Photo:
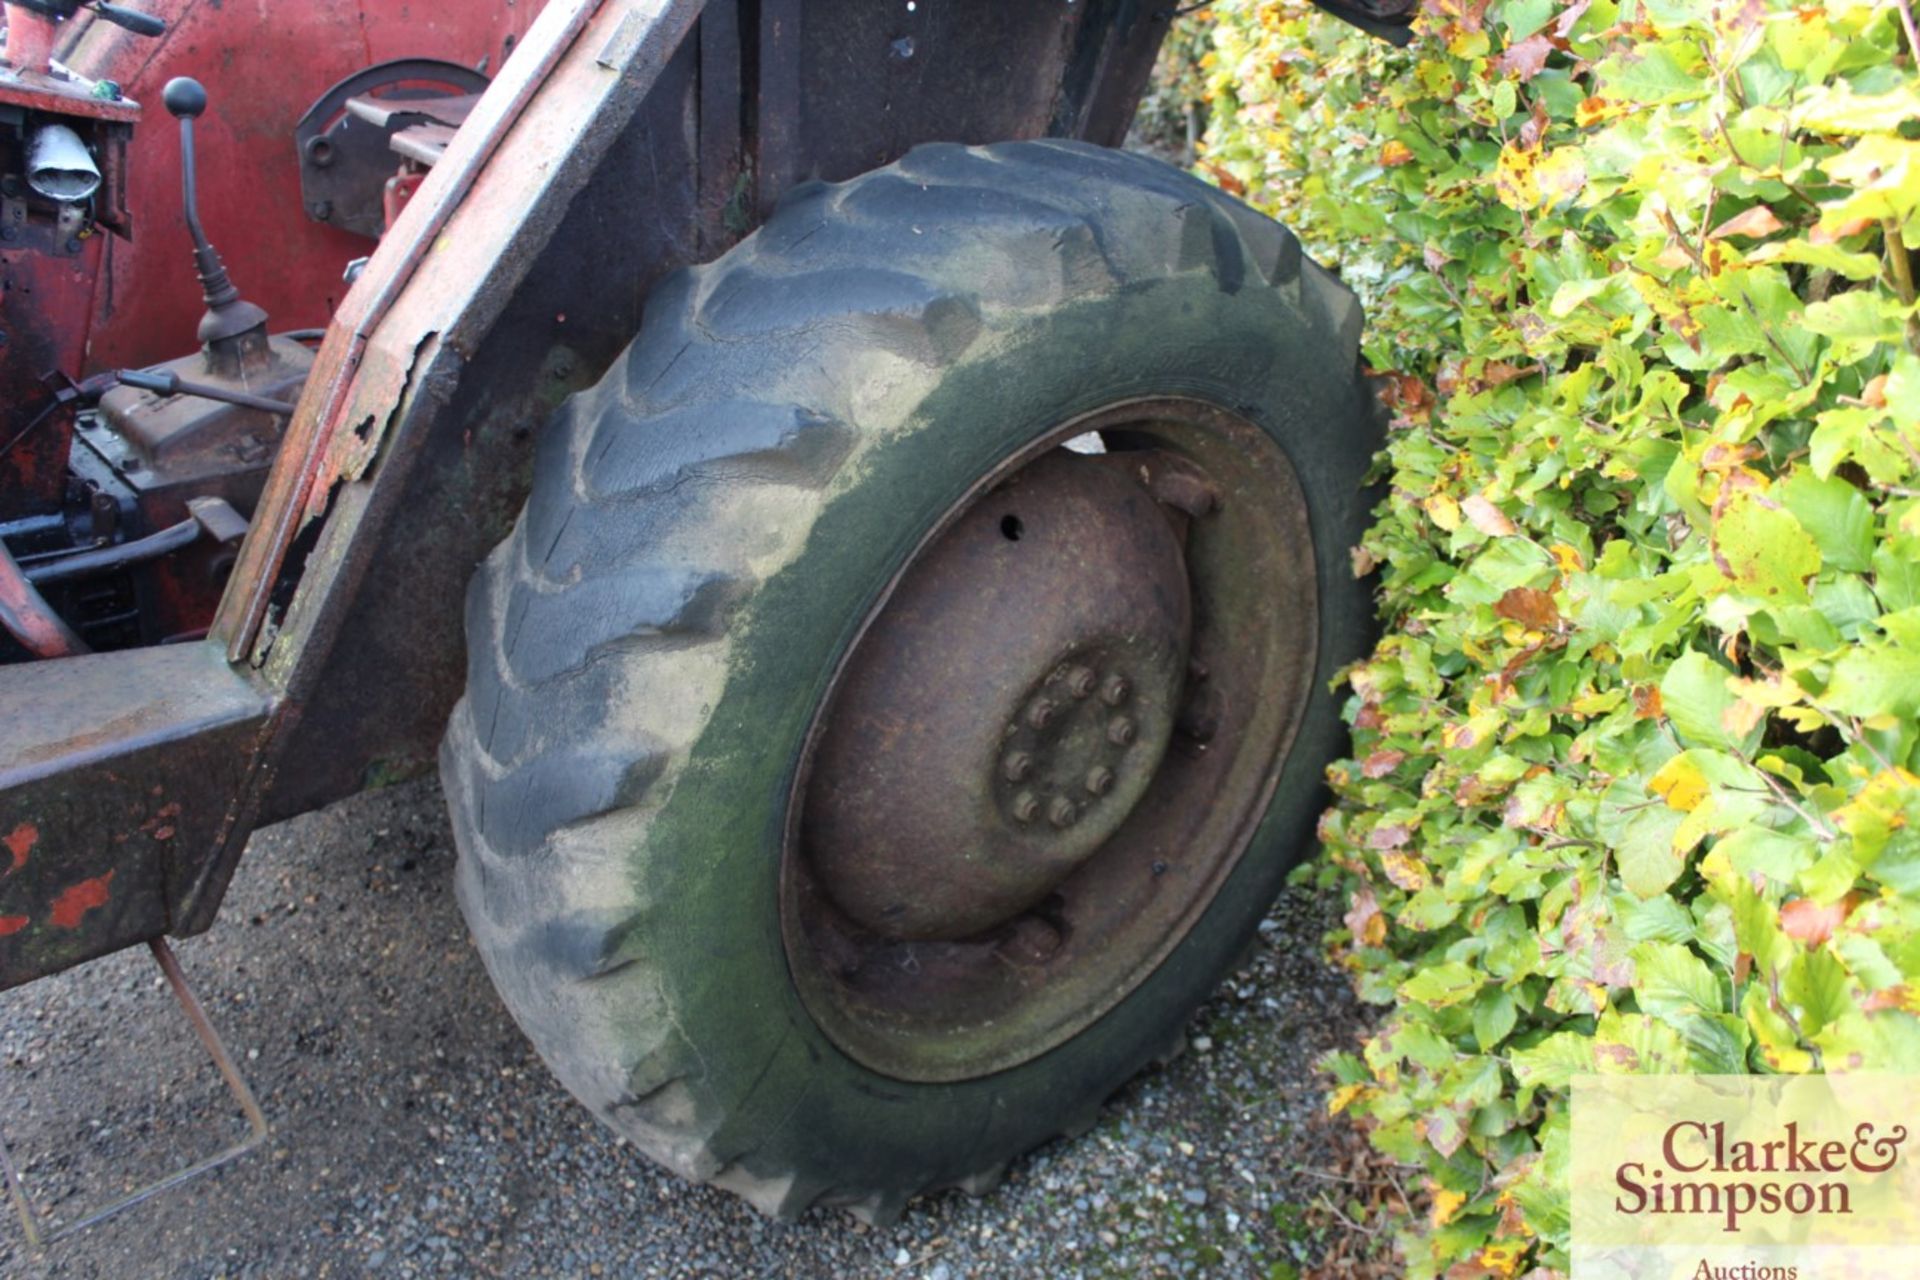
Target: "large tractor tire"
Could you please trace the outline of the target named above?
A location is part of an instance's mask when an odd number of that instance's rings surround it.
[[[722,1185],[781,1217],[827,1203],[882,1221],[923,1190],[990,1187],[1012,1156],[1090,1123],[1109,1094],[1178,1039],[1185,1019],[1244,950],[1288,871],[1312,846],[1325,766],[1343,742],[1330,677],[1368,645],[1372,602],[1348,563],[1371,504],[1364,478],[1382,430],[1358,370],[1359,308],[1282,227],[1162,163],[1079,144],[1037,141],[973,148],[937,144],[847,183],[799,187],[754,237],[659,287],[632,347],[546,429],[525,513],[477,574],[468,604],[469,683],[442,750],[464,912],[503,1000],[559,1078],[609,1125],[679,1175]]]

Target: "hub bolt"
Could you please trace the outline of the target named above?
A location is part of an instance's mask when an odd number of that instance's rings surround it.
[[[1069,669],[1066,678],[1066,684],[1069,691],[1075,698],[1085,698],[1093,692],[1097,683],[1097,675],[1088,668],[1077,666]]]
[[[1117,707],[1126,701],[1131,691],[1129,683],[1123,676],[1113,675],[1107,679],[1101,690],[1101,698],[1108,706]]]
[[[1064,829],[1072,826],[1078,820],[1079,814],[1077,806],[1068,798],[1061,796],[1054,799],[1049,808],[1049,820],[1055,827]]]
[[[1002,762],[1003,775],[1007,781],[1015,783],[1023,781],[1031,772],[1033,761],[1029,753],[1022,751],[1014,751],[1005,756]]]
[[[1100,765],[1090,771],[1085,780],[1086,791],[1095,796],[1103,796],[1111,790],[1115,780],[1112,770]]]
[[[1056,704],[1048,698],[1042,697],[1036,699],[1028,706],[1025,719],[1028,725],[1035,730],[1045,729],[1052,721],[1056,713]]]
[[[1107,731],[1108,740],[1117,746],[1129,746],[1135,739],[1137,728],[1133,720],[1125,716],[1115,716],[1109,723]]]
[[[1015,820],[1021,823],[1031,822],[1038,810],[1038,799],[1030,792],[1022,791],[1013,799],[1012,812]]]

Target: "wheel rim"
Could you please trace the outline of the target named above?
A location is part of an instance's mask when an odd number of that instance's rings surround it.
[[[1265,432],[1229,410],[1187,399],[1157,399],[1116,405],[1057,427],[980,479],[922,542],[871,608],[817,710],[792,793],[781,872],[782,929],[789,962],[808,1012],[842,1051],[879,1073],[910,1081],[955,1081],[1012,1067],[1071,1039],[1146,979],[1194,927],[1243,855],[1276,785],[1310,688],[1317,646],[1317,590],[1304,494],[1286,456]],[[1092,457],[1059,446],[1096,432],[1109,451]]]

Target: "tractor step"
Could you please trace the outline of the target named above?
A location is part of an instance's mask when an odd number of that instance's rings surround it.
[[[33,1206],[6,1143],[0,1134],[0,1166],[29,1246],[38,1249],[97,1224],[110,1217],[235,1160],[261,1144],[270,1132],[264,1113],[186,979],[165,939],[155,938],[148,945],[178,1003],[213,1060],[249,1123],[249,1134],[240,1141],[207,1158],[164,1177],[66,1225],[52,1228]]]

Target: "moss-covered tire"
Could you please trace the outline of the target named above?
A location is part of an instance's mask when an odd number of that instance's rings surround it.
[[[475,577],[468,604],[469,683],[443,744],[441,766],[459,845],[458,896],[493,979],[514,1016],[560,1079],[608,1124],[677,1174],[734,1189],[764,1211],[788,1217],[825,1203],[883,1220],[923,1189],[990,1186],[1011,1156],[1090,1123],[1107,1095],[1176,1040],[1186,1017],[1246,946],[1287,871],[1312,845],[1324,767],[1343,740],[1329,678],[1368,645],[1372,607],[1348,560],[1371,505],[1364,477],[1382,430],[1358,371],[1358,305],[1280,226],[1162,163],[1079,144],[1037,141],[978,148],[932,145],[851,182],[797,188],[761,230],[713,264],[677,273],[650,300],[641,333],[598,385],[567,403],[544,434],[525,513]],[[1061,424],[1122,401],[1174,395],[1223,407],[1277,441],[1304,491],[1319,606],[1297,730],[1230,876],[1165,961],[1065,1042],[1017,1065],[966,1079],[912,1082],[875,1071],[843,1051],[807,1012],[783,946],[780,870],[796,768],[837,664],[892,576],[978,479]]]

